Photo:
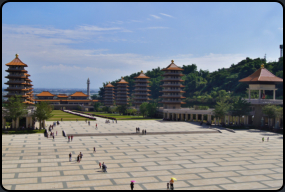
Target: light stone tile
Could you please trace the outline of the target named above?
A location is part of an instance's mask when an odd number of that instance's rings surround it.
[[[192,164],[187,164],[183,165],[184,167],[189,168],[194,168],[203,167],[207,167],[207,168],[211,167],[220,166],[214,163],[194,163]]]
[[[48,167],[53,166],[54,167],[59,165],[56,163],[35,163],[31,164],[25,163],[27,164],[21,164],[21,167],[25,168],[26,167]]]
[[[191,159],[189,160],[196,159],[202,159],[200,157],[196,156],[180,156],[182,157],[178,156],[176,157],[169,157],[169,159],[174,160]]]
[[[158,183],[144,183],[143,185],[147,190],[156,189],[164,189],[165,191],[166,187],[166,183],[161,183],[162,182]],[[175,191],[176,187],[190,187],[189,184],[188,184],[183,181],[175,181],[174,184],[174,189]]]
[[[3,188],[7,190],[11,190],[12,186],[13,185],[5,185],[2,183]]]
[[[225,162],[225,160],[218,158],[210,158],[208,159],[195,159],[191,161],[194,161],[195,163],[210,162],[222,162],[220,163]]]
[[[2,169],[5,168],[3,169],[13,168],[17,168],[17,164],[3,164],[2,162]]]
[[[50,189],[59,189],[63,188],[63,186],[61,182],[56,182],[58,183],[44,183],[28,184],[16,185],[15,191],[16,190],[33,190]]]
[[[53,171],[68,170],[77,170],[81,169],[79,167],[80,163],[77,163],[77,166],[61,166],[47,167],[42,167],[41,170],[44,171]]]
[[[105,185],[112,185],[112,182],[109,180],[91,180],[89,181],[77,181],[67,182],[66,181],[68,188],[79,187],[91,186],[95,186],[96,189],[96,186]]]
[[[264,174],[275,173],[275,172],[268,169],[261,169],[257,170],[250,170],[236,171],[237,172],[242,175],[253,175]],[[283,170],[282,171],[283,173]]]
[[[222,187],[226,189],[227,190],[240,190],[253,189],[266,188],[266,186],[261,184],[257,182],[248,182],[246,183],[239,183],[231,184],[219,185]]]
[[[61,176],[53,177],[55,176],[51,177],[42,177],[42,179],[41,179],[43,183],[46,182],[50,182],[65,181],[74,181],[81,180],[85,180],[84,176],[82,175],[77,175],[75,176]]]
[[[14,178],[15,174],[13,173],[9,174],[2,174],[2,179],[10,178]]]
[[[275,168],[273,169],[270,170],[280,173],[283,173],[283,168]]]
[[[144,167],[148,170],[158,170],[173,169],[183,169],[181,166],[177,165],[173,165],[169,164],[171,165],[162,165],[158,166],[160,165],[152,166],[150,166]]]
[[[194,187],[180,188],[175,188],[175,190],[220,190],[222,189],[214,185],[210,185],[212,186],[206,186],[198,187]]]
[[[255,175],[251,176],[244,176],[232,177],[228,177],[231,179],[237,182],[241,182],[256,181],[268,180],[272,180],[272,179],[263,175]]]
[[[240,176],[240,175],[232,171],[223,171],[225,172],[221,172],[205,173],[198,173],[198,175],[200,175],[205,178],[209,178],[222,177],[236,176]]]
[[[167,175],[171,175],[172,174],[167,171],[144,171],[142,172],[131,172],[131,174],[135,177],[151,176]]]
[[[273,177],[271,178],[278,179],[283,179],[283,174],[268,174],[265,176]]]
[[[16,168],[14,169],[10,168],[8,169],[2,169],[2,173],[11,173],[15,172],[13,173],[20,172],[35,172],[39,170],[36,168]]]
[[[185,164],[189,164],[190,163],[191,165],[192,162],[188,160],[175,161],[171,161],[167,160],[169,161],[159,161],[159,164],[163,165],[167,165],[180,164],[184,165]]]
[[[33,183],[37,183],[37,178],[17,178],[15,179],[2,179],[2,184],[18,184]]]
[[[130,190],[130,185],[110,185],[112,186],[107,186],[95,187],[96,190]],[[144,190],[137,184],[134,185],[134,190]]]
[[[245,165],[243,166],[249,169],[260,169],[273,168],[277,168],[278,166],[271,164],[261,164],[257,165]]]
[[[223,166],[238,165],[250,165],[252,164],[247,161],[233,161],[231,162],[217,162],[215,163],[221,165],[219,166]]]
[[[130,184],[131,179],[132,180],[135,180],[137,184],[138,183],[145,183],[154,182],[158,183],[159,181],[153,177],[135,177],[133,178],[128,178],[118,179],[114,179],[114,181],[118,184]]]
[[[210,172],[210,171],[204,168],[193,168],[189,169],[185,169],[173,170],[170,170],[176,174],[193,173],[198,173],[202,172],[200,173],[206,172]]]
[[[182,174],[184,175],[180,174],[182,175],[175,174],[177,175],[173,175],[173,177],[175,177],[178,181],[183,180],[196,179],[200,179],[202,178],[195,174]],[[172,176],[163,176],[158,176],[158,178],[165,182],[171,181],[170,180]]]
[[[208,185],[218,184],[233,183],[233,182],[225,178],[213,178],[211,179],[203,179],[193,180],[189,180],[188,182],[195,186]]]
[[[252,160],[257,160],[252,157],[233,157],[231,158],[223,158],[226,159],[228,161],[236,161],[249,160],[247,161]]]
[[[279,186],[279,190],[283,185],[283,180],[275,180],[271,181],[262,181],[260,182],[270,186],[271,187],[277,187],[278,188]]]
[[[239,170],[245,170],[245,168],[240,166],[222,166],[224,167],[221,166],[219,167],[209,167],[209,169],[216,172],[217,171],[224,171]]]
[[[129,178],[130,176],[126,173],[110,173],[106,174],[98,173],[99,174],[95,173],[97,174],[87,175],[90,180],[103,179],[110,179],[114,178],[112,179],[121,178]]]

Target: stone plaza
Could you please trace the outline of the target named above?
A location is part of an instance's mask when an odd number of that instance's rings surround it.
[[[218,127],[209,128],[206,124],[201,126],[197,123],[154,120],[128,120],[105,124],[105,119],[98,118],[90,126],[85,122],[63,121],[52,130],[59,133],[53,141],[52,137],[47,138],[42,134],[32,134],[2,135],[2,186],[8,190],[37,190],[41,189],[76,190],[130,190],[130,180],[136,180],[134,190],[165,190],[167,182],[173,177],[177,179],[174,183],[174,190],[219,190],[278,189],[283,185],[283,135],[269,132],[252,129],[232,132]],[[67,138],[62,136],[62,129],[68,134],[94,133],[134,133],[136,127],[147,130],[147,134],[102,136],[74,136],[73,141],[69,143]],[[99,162],[107,164],[107,173],[103,173],[99,166]],[[80,152],[84,153],[80,164],[75,160]],[[193,131],[193,134],[178,134],[177,131]],[[173,132],[173,134],[151,134],[151,132]],[[72,160],[70,163],[68,154],[72,152]],[[46,121],[47,127],[53,122]],[[94,129],[97,122],[99,129]],[[212,133],[207,131],[220,130]],[[96,147],[96,152],[93,152],[93,147]],[[264,136],[265,141],[261,142]]]

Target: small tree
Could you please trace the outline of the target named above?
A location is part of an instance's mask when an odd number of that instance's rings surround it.
[[[137,109],[132,109],[132,113],[134,116],[137,112]]]
[[[16,122],[17,118],[20,118],[26,115],[27,113],[26,105],[23,102],[21,98],[21,96],[16,96],[10,97],[7,104],[5,108],[8,110],[2,110],[2,111],[7,117],[12,119],[12,121]],[[15,127],[10,127],[17,129],[17,128],[15,123]]]
[[[105,105],[102,109],[102,111],[108,113],[110,111],[110,107],[106,106]]]
[[[262,111],[266,116],[267,114],[269,121],[269,125],[270,123],[270,119],[276,117],[278,112],[277,111],[277,107],[274,105],[270,105],[270,104],[268,105],[264,105],[266,106],[262,107]]]
[[[146,102],[144,102],[140,105],[139,110],[140,108],[140,112],[143,116],[144,118],[147,114],[147,107],[148,103]]]
[[[232,106],[230,111],[233,116],[238,116],[239,118],[239,125],[240,123],[240,117],[244,115],[249,115],[250,111],[250,103],[244,100],[240,97],[239,96],[238,100],[235,101]]]
[[[110,112],[113,113],[116,111],[116,107],[110,107]]]
[[[126,113],[127,107],[127,105],[119,105],[117,108],[117,110],[119,114],[123,114]]]
[[[48,119],[52,117],[53,115],[51,114],[52,110],[52,107],[46,102],[41,102],[37,104],[36,105],[36,110],[33,115],[34,118],[37,118],[38,122],[39,120],[40,126],[39,128],[42,129],[42,123],[43,121]]]
[[[148,103],[147,106],[147,113],[149,117],[155,117],[157,105],[157,103]]]
[[[126,112],[127,110],[127,114],[132,114],[133,109],[127,109]]]
[[[94,110],[96,111],[100,111],[98,110],[100,106],[101,106],[103,105],[99,102],[95,102],[94,105]]]
[[[230,108],[231,107],[229,103],[222,99],[221,101],[217,102],[216,106],[215,104],[214,114],[215,117],[219,117],[221,119],[227,114]],[[219,122],[218,123],[219,125]]]

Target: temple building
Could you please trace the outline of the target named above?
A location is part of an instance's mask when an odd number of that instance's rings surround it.
[[[114,89],[115,85],[114,87],[110,82],[105,86],[104,91],[104,105],[107,106],[112,106],[114,101]]]
[[[128,87],[128,82],[123,79],[123,76],[122,78],[117,84],[116,101],[116,105],[125,105],[129,104],[128,102],[129,96],[128,97],[129,92],[128,94],[129,88],[128,90],[129,85]]]
[[[250,116],[246,117],[244,121],[248,124],[252,124],[256,126],[263,126],[262,123],[267,124],[271,126],[275,125],[275,122],[277,122],[277,119],[273,119],[273,121],[269,121],[267,117],[267,116],[262,113],[262,108],[263,106],[268,104],[277,105],[283,105],[283,100],[276,100],[275,95],[275,91],[277,90],[276,85],[276,84],[281,83],[283,83],[283,79],[278,77],[277,77],[265,68],[264,69],[264,64],[262,64],[260,69],[259,69],[249,76],[238,81],[242,83],[246,83],[250,86],[247,88],[248,92],[248,99],[244,99],[250,103],[251,103],[252,107],[251,106],[252,111]],[[258,90],[258,99],[252,99],[251,96],[251,91],[253,91],[254,90]],[[272,91],[272,99],[266,99],[265,91]],[[283,124],[282,120],[282,118],[278,123]]]
[[[163,108],[166,109],[179,109],[181,108],[181,104],[187,104],[181,100],[185,98],[181,95],[186,92],[181,89],[185,86],[180,83],[185,81],[180,78],[184,76],[181,71],[184,71],[174,63],[174,60],[172,60],[171,63],[165,68],[161,70],[165,72],[163,75],[165,79],[161,80],[165,83],[162,85],[163,89],[162,91],[163,95],[159,97],[163,98],[162,102],[160,103],[163,103]]]
[[[74,93],[70,95],[62,94],[55,95],[51,93],[48,91],[44,91],[36,95],[37,99],[35,99],[36,103],[43,102],[41,101],[47,102],[55,107],[53,108],[56,109],[76,109],[81,108],[81,110],[88,111],[92,111],[94,110],[94,106],[93,106],[95,102],[98,102],[98,100],[96,100],[88,99],[88,95],[87,95],[80,91]]]
[[[9,85],[4,91],[8,91],[8,94],[3,97],[9,97],[17,95],[22,97],[23,103],[25,103],[29,105],[33,105],[34,104],[34,100],[32,95],[33,91],[31,90],[33,90],[31,82],[32,82],[28,77],[30,76],[24,68],[29,66],[24,63],[18,58],[18,54],[16,54],[16,58],[10,62],[5,65],[9,67],[8,70],[5,71],[9,73],[5,78],[6,78],[10,79],[4,84]]]
[[[16,95],[21,97],[23,103],[27,104],[27,109],[28,113],[25,117],[19,118],[15,121],[11,122],[13,128],[26,127],[26,128],[30,127],[30,128],[34,126],[34,122],[32,118],[32,115],[35,109],[34,103],[34,99],[32,94],[33,90],[31,82],[32,82],[29,78],[30,75],[26,72],[29,72],[24,68],[29,66],[28,65],[24,63],[19,59],[18,54],[15,55],[15,59],[5,65],[9,67],[5,71],[9,73],[5,78],[8,78],[8,80],[5,84],[9,86],[3,91],[8,91],[8,95],[3,96],[8,98],[8,103],[10,98]],[[4,113],[2,113],[2,128],[5,128],[6,124],[6,118]],[[6,109],[2,107],[2,111],[6,111],[8,109]]]
[[[149,99],[150,93],[149,95],[150,90],[148,89],[150,81],[147,80],[151,77],[149,77],[144,74],[142,70],[141,73],[139,76],[133,78],[137,79],[135,81],[134,97],[135,95],[133,104],[135,105],[135,108],[139,108],[139,107],[143,102],[147,102],[152,99]]]

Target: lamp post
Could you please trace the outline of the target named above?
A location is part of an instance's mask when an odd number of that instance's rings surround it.
[[[261,121],[261,125],[263,128],[264,124],[264,118],[262,116]]]

